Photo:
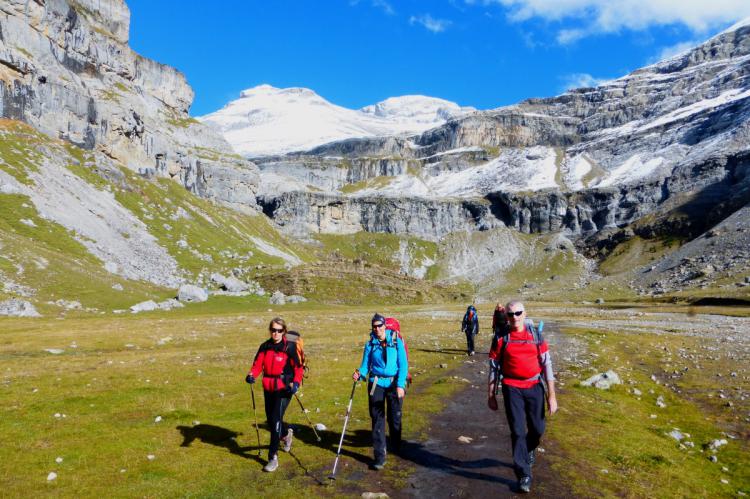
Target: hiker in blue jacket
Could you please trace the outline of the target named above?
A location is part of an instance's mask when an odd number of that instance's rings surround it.
[[[478,315],[476,309],[472,303],[467,309],[462,322],[462,331],[465,333],[467,341],[467,352],[469,356],[475,355],[475,337],[479,331]]]
[[[389,429],[390,445],[391,451],[398,452],[401,444],[402,421],[402,409],[408,371],[408,363],[403,341],[398,338],[397,332],[386,329],[385,318],[376,313],[371,320],[372,330],[369,341],[365,344],[361,366],[353,374],[354,381],[361,379],[368,381],[369,403],[369,410],[372,423],[372,434],[374,453],[373,469],[380,470],[384,467],[386,459],[385,418],[387,418]]]

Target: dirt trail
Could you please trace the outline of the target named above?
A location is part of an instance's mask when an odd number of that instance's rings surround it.
[[[452,372],[452,376],[470,381],[447,404],[443,411],[432,418],[427,432],[429,436],[426,440],[418,441],[406,438],[401,456],[389,455],[388,465],[398,470],[413,468],[405,489],[395,489],[387,484],[377,472],[367,472],[360,483],[363,490],[388,493],[390,497],[428,497],[432,499],[470,497],[512,497],[516,495],[516,480],[512,467],[510,435],[502,405],[497,412],[490,411],[486,404],[486,344],[485,350],[470,358]],[[543,453],[539,453],[534,472],[531,497],[564,497],[570,495],[548,466]],[[459,436],[469,437],[473,440],[469,444],[458,441]]]

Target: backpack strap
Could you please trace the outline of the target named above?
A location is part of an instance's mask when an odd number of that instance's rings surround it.
[[[537,357],[540,365],[543,369],[541,350],[541,345],[544,340],[541,331],[535,327],[533,320],[527,318],[524,324],[527,329],[531,332],[533,340],[537,349]],[[505,351],[510,340],[510,330],[507,330],[505,334],[499,337],[502,341],[499,363],[500,374],[502,374],[503,363]]]

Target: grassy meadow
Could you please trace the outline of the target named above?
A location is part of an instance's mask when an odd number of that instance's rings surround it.
[[[2,379],[0,386],[0,434],[4,443],[0,448],[0,489],[6,497],[58,496],[63,497],[285,497],[298,496],[301,490],[310,495],[337,495],[337,490],[355,490],[371,456],[365,389],[359,385],[335,488],[321,486],[332,465],[352,384],[350,374],[359,362],[373,309],[332,308],[309,305],[286,306],[281,312],[259,303],[241,308],[218,297],[209,303],[176,312],[160,312],[135,316],[52,319],[1,319],[0,348]],[[300,398],[314,423],[326,424],[322,444],[317,444],[296,401],[288,409],[286,421],[302,425],[291,454],[280,454],[280,468],[275,474],[262,473],[269,437],[263,421],[262,389],[256,385],[255,394],[261,428],[262,458],[258,458],[257,440],[253,425],[250,388],[243,380],[259,344],[267,338],[267,323],[276,313],[284,316],[291,328],[302,331],[311,368]],[[413,435],[431,413],[438,411],[446,394],[460,385],[438,364],[456,365],[464,340],[457,327],[460,310],[435,314],[414,308],[396,311],[408,336],[415,382],[405,413],[405,430]],[[61,349],[65,352],[53,355],[44,349]],[[57,473],[56,480],[47,481],[49,472]]]

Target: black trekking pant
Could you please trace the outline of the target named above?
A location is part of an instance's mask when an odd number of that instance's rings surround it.
[[[289,390],[271,391],[264,391],[265,411],[270,430],[271,436],[269,450],[269,461],[273,456],[277,454],[281,436],[286,434],[287,428],[283,421],[283,417],[291,398]]]
[[[545,429],[545,412],[544,389],[540,382],[527,390],[502,384],[503,400],[506,414],[511,433],[514,468],[518,480],[525,476],[531,476],[531,469],[528,459],[528,454],[538,446]]]
[[[475,350],[475,339],[476,333],[470,331],[466,331],[465,334],[466,334],[467,344],[468,353],[474,352]]]
[[[402,411],[403,399],[398,398],[395,382],[391,387],[387,388],[376,386],[374,393],[369,396],[369,411],[372,422],[372,436],[375,462],[384,462],[386,455],[386,445],[385,426],[386,418],[388,423],[390,446],[393,451],[400,450],[402,427]],[[368,383],[368,390],[372,391],[372,383]]]

